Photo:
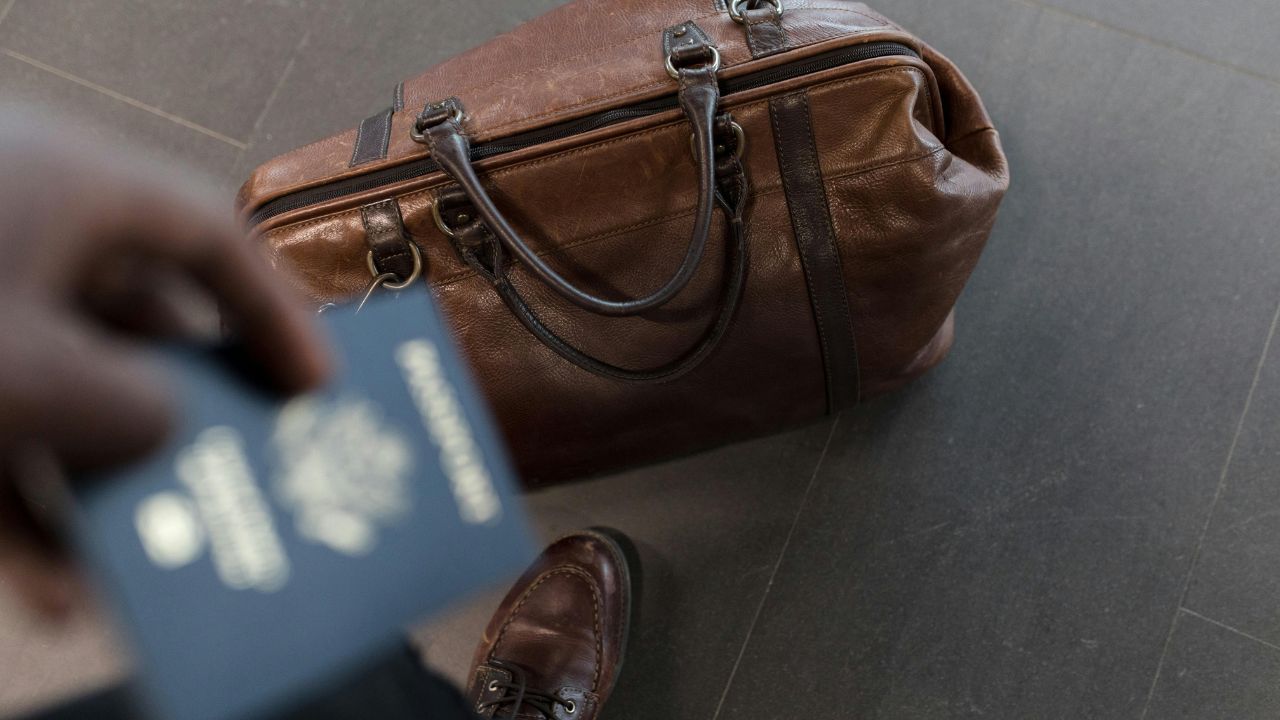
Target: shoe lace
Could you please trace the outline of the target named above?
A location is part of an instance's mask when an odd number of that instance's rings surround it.
[[[549,720],[554,717],[556,705],[563,707],[571,713],[576,709],[574,703],[563,699],[549,692],[529,688],[527,682],[527,673],[518,665],[494,659],[489,664],[494,667],[509,672],[512,679],[509,683],[498,680],[491,681],[489,690],[502,690],[502,695],[492,700],[481,703],[477,709],[482,712],[492,708],[498,709],[494,717],[515,718],[523,707],[534,710]],[[509,708],[510,715],[498,715],[503,707]]]

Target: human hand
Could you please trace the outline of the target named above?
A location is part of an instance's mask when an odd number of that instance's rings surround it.
[[[322,383],[331,369],[328,351],[309,314],[255,252],[229,212],[209,207],[192,180],[71,139],[0,117],[0,580],[7,578],[37,608],[54,614],[68,610],[74,594],[73,575],[40,516],[40,500],[61,470],[79,472],[102,469],[138,458],[163,442],[174,413],[166,383],[141,353],[143,340],[184,333],[184,296],[196,291],[219,303],[227,326],[283,393],[301,392]]]

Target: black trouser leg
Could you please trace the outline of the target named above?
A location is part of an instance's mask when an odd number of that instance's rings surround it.
[[[25,720],[88,720],[100,718],[104,720],[131,720],[135,717],[130,693],[127,687],[120,686],[81,698],[52,710],[41,712],[30,716]]]
[[[276,716],[273,720],[366,720],[370,718],[381,720],[471,720],[475,718],[456,689],[443,680],[427,672],[411,649],[406,647],[381,658],[356,674],[294,710]],[[27,720],[137,720],[130,690],[122,686],[79,700],[51,711],[38,714]]]
[[[276,720],[366,720],[372,718],[383,720],[475,720],[475,716],[467,707],[461,695],[452,685],[427,671],[414,651],[406,645],[398,653],[391,653],[369,666],[352,679],[311,701],[298,710],[283,715]]]

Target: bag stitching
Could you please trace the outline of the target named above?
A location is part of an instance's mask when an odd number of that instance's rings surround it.
[[[816,301],[811,270],[808,263],[803,261],[803,254],[799,249],[799,239],[793,227],[793,239],[796,243],[802,271],[806,280],[806,292],[810,300],[810,306],[816,318],[817,334],[822,353],[824,374],[826,378],[827,393],[829,397],[832,380],[832,371],[827,339],[823,329],[825,325],[821,305]],[[786,153],[775,153],[780,167],[784,195],[788,195],[786,178],[790,175],[791,162]],[[781,121],[775,102],[770,101],[770,112],[774,133],[782,135]],[[784,97],[774,99],[780,102],[788,99]]]
[[[651,37],[653,33],[662,31],[662,28],[650,28],[644,32],[605,46],[589,48],[576,55],[560,59],[550,64],[541,65],[515,74],[500,77],[485,84],[467,88],[454,94],[460,96],[465,94],[478,93],[509,81],[537,74],[549,74],[553,69],[590,55],[600,53],[634,43],[647,37]],[[691,22],[717,16],[720,13],[708,13],[691,18]]]
[[[676,127],[681,122],[677,120],[654,128],[609,139],[546,156],[528,160],[487,173],[487,177],[503,177],[517,171],[539,166],[558,160],[593,151],[627,141],[650,136]],[[814,86],[810,90],[820,88],[838,88],[859,83],[882,75],[914,73],[927,80],[921,68],[912,65],[888,67],[848,78],[837,79]],[[320,217],[288,224],[267,231],[264,237],[268,239],[286,230],[296,230],[347,217],[360,211],[358,207]],[[945,144],[917,157],[893,162],[885,165],[854,168],[830,179],[836,179],[922,158],[946,149]],[[409,201],[432,195],[440,187],[451,184],[447,179],[436,185],[401,195],[395,195],[396,200]],[[753,107],[768,103],[770,98],[763,98],[740,107]],[[928,109],[931,124],[935,124],[931,102]],[[974,134],[993,128],[982,128],[969,134]]]
[[[295,231],[331,222],[348,219],[360,213],[359,207],[324,215],[320,217],[284,225],[267,231],[263,236],[263,240],[268,241],[285,231]],[[921,154],[879,165],[857,166],[839,174],[830,176],[827,180],[832,181],[872,172],[904,163],[920,160],[948,149],[944,145]],[[440,188],[452,183],[446,180],[436,185],[395,197],[401,202],[408,202],[431,196]],[[640,227],[691,214],[693,210],[672,214],[655,220],[636,223]],[[769,194],[780,188],[781,184],[771,184],[756,190],[753,194],[757,195]],[[495,176],[529,166],[521,164],[490,173]],[[609,231],[605,235],[620,231],[624,232],[637,227],[629,226],[616,231]],[[558,247],[561,248],[577,247],[572,242]],[[542,158],[531,162],[542,163],[551,158]],[[637,137],[642,134],[625,136],[629,138]]]
[[[843,261],[838,240],[831,249],[833,253],[837,274],[840,284],[845,290],[841,295],[837,309],[837,314],[841,314],[854,349],[854,358],[856,387],[855,402],[860,399],[861,389],[861,364],[858,360],[857,344],[857,334],[854,327],[852,310],[848,303],[848,291],[844,281]],[[812,152],[815,162],[815,171],[818,181],[818,192],[822,195],[823,220],[833,240],[836,238],[834,224],[830,214],[826,181],[824,177],[812,129],[812,118],[808,94],[807,90],[801,94],[806,116],[810,118],[810,132],[806,148]]]
[[[692,215],[696,210],[690,209],[589,236],[539,253],[539,257],[553,257],[561,253],[616,238],[638,229],[661,224]],[[862,175],[868,175],[898,166],[921,161],[948,150],[946,147],[939,147],[925,153],[884,164],[860,168],[825,178],[823,183],[834,183]],[[264,240],[269,242],[273,236],[287,229],[302,229],[326,223],[344,220],[360,212],[357,208],[330,215],[274,229],[265,234]],[[441,288],[478,277],[474,270],[461,270],[430,283],[430,287]],[[782,191],[781,182],[756,188],[751,194],[755,197],[772,196]],[[404,196],[400,199],[404,201],[431,194],[438,188],[433,188]],[[414,233],[410,230],[410,235],[416,240],[433,239]]]
[[[394,116],[394,108],[390,112],[384,111],[386,117],[386,121],[383,125],[383,131],[380,139],[381,155],[378,159],[386,159],[390,141],[390,137]]]
[[[565,252],[616,238],[646,226],[663,224],[676,219],[692,215],[696,210],[686,210],[643,223],[601,233],[539,253],[540,257],[554,257]],[[897,166],[922,161],[947,150],[944,146],[916,156],[872,167],[863,168],[825,178],[823,183],[833,183],[846,180],[863,175],[868,175]],[[431,287],[442,287],[476,277],[476,272],[469,270],[463,270],[431,283]],[[754,198],[776,195],[783,190],[780,182],[758,188],[752,192]]]
[[[541,113],[525,117],[483,130],[484,134],[488,136],[495,135],[510,127],[538,120],[577,109],[587,105],[608,100],[625,95],[639,93],[669,83],[669,80],[660,80],[641,86],[633,87],[622,91],[596,97]],[[852,13],[873,20],[877,19],[847,8],[825,7],[802,8],[802,9],[835,11]],[[804,44],[786,47],[789,51],[828,41],[833,38],[821,38]],[[741,62],[725,64],[725,68],[735,67],[755,59],[747,58]],[[695,19],[704,19],[712,16],[701,16]],[[468,89],[467,94],[476,91]],[[639,37],[627,42],[635,42]]]
[[[357,131],[357,136],[353,145],[352,154],[348,167],[352,168],[368,163],[386,159],[390,140],[390,136],[394,114],[394,107],[390,111],[384,110],[361,122]],[[364,140],[366,127],[370,120],[379,119],[386,115],[386,122],[382,124],[382,133],[378,143],[382,151],[380,155],[360,160],[359,155]]]
[[[508,629],[536,589],[556,575],[573,575],[584,581],[592,594],[593,602],[594,630],[596,657],[594,669],[592,692],[596,692],[599,686],[600,669],[603,659],[602,633],[600,627],[600,611],[601,601],[593,578],[585,572],[572,566],[561,566],[548,571],[526,590],[518,604],[510,612],[497,637],[490,647],[489,658],[492,658]]]
[[[632,139],[646,136],[667,130],[682,121],[678,120],[672,124],[667,124],[636,133],[622,136],[575,148],[500,169],[487,174],[491,177],[500,177],[519,168],[535,167],[542,164],[574,155],[588,152]],[[920,68],[913,66],[894,66],[859,75],[854,77],[835,80],[815,86],[811,89],[840,87],[846,84],[854,84],[883,74],[904,73],[917,73],[926,80]],[[767,97],[739,107],[745,108],[769,103]],[[930,109],[930,123],[933,123],[932,111]]]
[[[905,32],[902,28],[891,22],[886,22],[886,18],[877,17],[847,8],[827,7],[818,7],[798,8],[808,10],[825,10],[851,13],[879,23],[886,23],[886,27]],[[536,69],[505,77],[483,86],[473,87],[456,94],[460,96],[488,88],[501,82],[540,72],[551,66],[541,66]],[[650,30],[645,33],[621,42],[584,52],[567,60],[559,61],[562,63],[588,55],[594,52],[599,52],[635,42],[654,31]],[[334,137],[320,139],[299,147],[287,154],[289,156],[295,156],[306,150],[326,144],[341,136],[341,134]],[[637,88],[628,92],[638,92],[662,84],[666,81],[660,82]],[[711,13],[698,16],[692,19],[694,21],[718,16],[722,13]],[[541,116],[532,116],[516,122],[524,122],[529,120],[540,119]],[[550,114],[576,108],[578,106],[572,106],[551,112]],[[796,49],[826,40],[819,40],[792,48]],[[494,130],[506,128],[507,124],[494,129]],[[402,95],[401,107],[404,108],[404,99]],[[611,99],[607,97],[598,99]]]
[[[855,82],[863,78],[873,77],[882,73],[894,71],[908,70],[912,70],[919,73],[927,80],[922,69],[915,66],[898,66],[900,67],[887,68],[869,73],[861,74],[855,77],[837,80],[813,87],[825,87],[830,86],[836,83]],[[290,155],[296,155],[306,150],[323,145],[334,138],[326,138],[308,144],[294,150]],[[667,81],[661,81],[651,85],[636,89],[628,92],[634,92],[656,86],[666,84]],[[505,129],[506,125],[486,131],[491,134],[497,130]],[[933,125],[933,120],[932,101],[930,103],[930,121]],[[538,117],[531,117],[517,122],[524,122],[528,120],[539,119]],[[756,103],[750,103],[747,107],[754,105]],[[551,157],[557,157],[560,155],[548,156]],[[283,227],[292,227],[292,225],[288,225]],[[833,9],[831,8],[821,8],[824,9]],[[847,12],[856,12],[850,10]],[[586,146],[588,148],[595,146]],[[342,176],[347,175],[344,172]]]
[[[357,163],[357,156],[361,148],[367,120],[361,122],[357,130],[357,135],[353,146],[352,155],[349,163],[349,167],[354,167]]]
[[[696,209],[689,209],[599,233],[540,252],[539,257],[553,257],[561,253],[613,238],[646,227],[658,225],[695,214]],[[858,168],[825,178],[824,182],[833,183],[861,175],[868,174],[900,165],[920,161],[947,150],[945,146],[924,153],[880,165]],[[358,208],[274,229],[268,232],[264,239],[269,242],[273,236],[285,230],[297,230],[346,219],[360,212]],[[476,276],[473,270],[461,270],[432,283],[435,288],[449,285]],[[758,197],[776,194],[783,188],[779,182],[755,188],[752,195]],[[433,194],[437,187],[400,197],[400,201],[409,201]],[[435,235],[425,236],[409,230],[410,235],[416,240],[434,239]]]

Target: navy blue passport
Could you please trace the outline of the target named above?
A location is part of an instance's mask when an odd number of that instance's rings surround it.
[[[370,302],[357,316],[350,308],[324,314],[342,364],[338,379],[325,391],[287,401],[260,392],[212,356],[175,352],[164,359],[182,407],[181,426],[166,448],[143,463],[105,477],[85,478],[74,487],[77,541],[123,619],[137,656],[140,687],[151,715],[166,720],[233,720],[264,717],[323,690],[376,654],[400,642],[404,627],[474,591],[518,575],[535,553],[500,441],[427,293],[412,290]]]

